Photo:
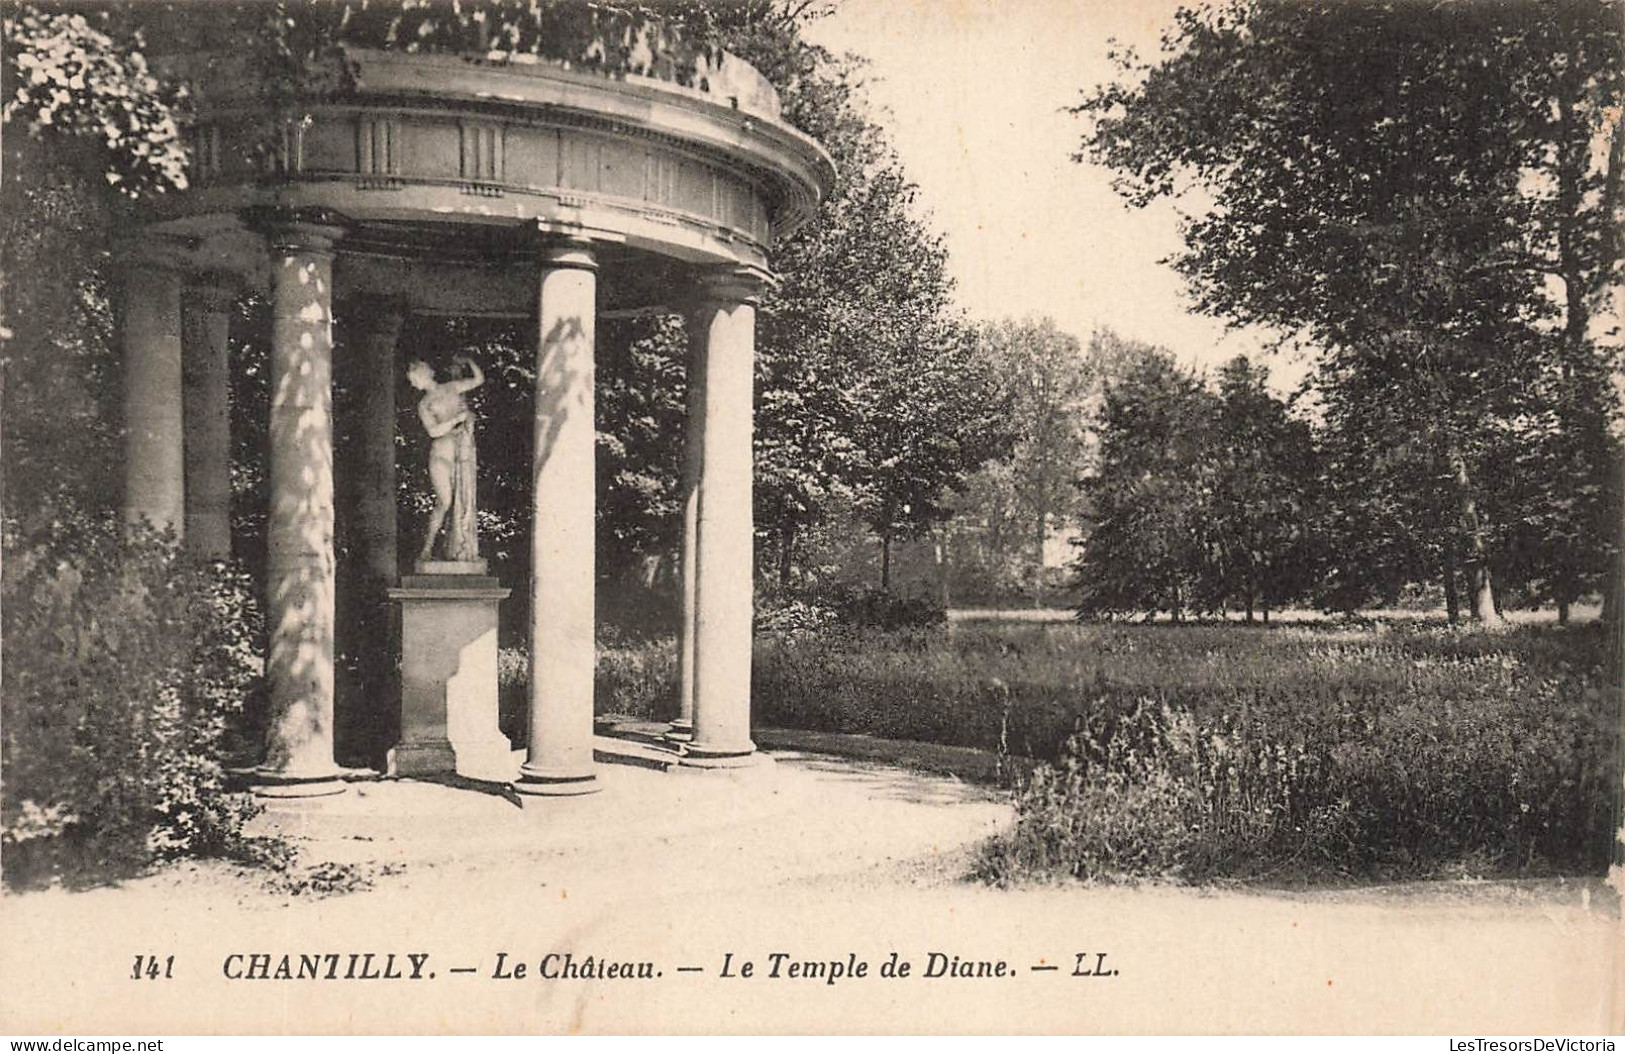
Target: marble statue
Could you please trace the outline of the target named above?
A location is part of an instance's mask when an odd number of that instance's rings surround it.
[[[431,441],[428,466],[435,501],[419,557],[420,564],[432,561],[436,542],[444,529],[443,559],[454,562],[475,562],[479,561],[476,528],[476,459],[473,418],[464,394],[484,383],[481,367],[464,354],[452,360],[464,368],[464,375],[438,382],[432,367],[422,360],[412,362],[407,371],[408,383],[424,393],[418,404],[418,415]]]

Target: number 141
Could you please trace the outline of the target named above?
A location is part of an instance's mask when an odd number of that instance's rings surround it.
[[[133,980],[148,979],[172,979],[174,956],[170,955],[161,960],[155,956],[135,955],[131,975]]]

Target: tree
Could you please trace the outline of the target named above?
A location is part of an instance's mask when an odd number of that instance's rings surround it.
[[[1089,404],[1095,383],[1078,339],[1058,330],[1052,318],[1005,319],[982,326],[979,337],[1009,392],[1008,420],[1015,437],[1009,461],[979,474],[977,494],[981,504],[975,507],[989,523],[1008,516],[1027,527],[1013,540],[1017,551],[1025,553],[1034,604],[1042,603],[1045,549],[1053,531],[1075,523],[1078,503],[1077,481],[1087,469]]]
[[[1075,110],[1091,119],[1081,156],[1116,169],[1119,189],[1138,205],[1164,196],[1203,196],[1210,207],[1185,227],[1186,249],[1174,262],[1189,281],[1201,309],[1239,324],[1259,323],[1307,337],[1321,347],[1321,389],[1385,390],[1394,444],[1426,443],[1442,462],[1454,509],[1441,550],[1459,553],[1470,577],[1475,615],[1494,620],[1493,545],[1506,529],[1488,516],[1516,508],[1495,495],[1487,465],[1503,438],[1494,422],[1524,420],[1555,396],[1571,433],[1593,416],[1608,358],[1593,330],[1588,304],[1618,279],[1617,225],[1620,135],[1620,6],[1603,0],[1546,5],[1452,4],[1424,8],[1383,0],[1295,3],[1253,0],[1207,15],[1182,10],[1154,66],[1123,54],[1119,81],[1094,91]],[[1553,374],[1574,379],[1564,392],[1546,382]]]
[[[1253,622],[1255,607],[1261,603],[1263,619],[1268,624],[1270,609],[1302,596],[1314,583],[1317,562],[1314,557],[1312,496],[1319,462],[1308,423],[1291,417],[1289,405],[1268,391],[1268,372],[1239,355],[1219,369],[1218,404],[1208,456],[1214,461],[1211,515],[1214,541],[1212,583],[1222,601],[1239,600],[1248,622]]]
[[[944,246],[918,215],[915,187],[865,105],[861,61],[838,57],[802,39],[801,26],[824,10],[816,4],[752,1],[706,9],[716,41],[755,66],[780,91],[784,118],[824,144],[838,166],[837,184],[813,220],[774,248],[771,263],[781,282],[764,296],[757,318],[755,508],[758,530],[772,545],[779,582],[791,584],[801,539],[822,520],[834,499],[855,503],[887,552],[892,539],[915,535],[948,516],[945,493],[963,485],[968,473],[1009,442],[999,425],[1000,388],[962,323],[953,313]],[[672,470],[632,457],[625,468],[654,481]],[[660,357],[664,353],[643,341],[632,354]]]
[[[1206,454],[1212,439],[1216,414],[1215,399],[1195,376],[1180,368],[1169,353],[1154,350],[1131,362],[1124,373],[1106,386],[1099,435],[1099,471],[1084,481],[1087,509],[1078,565],[1079,615],[1086,616],[1168,611],[1176,622],[1202,602],[1200,586],[1209,544],[1212,465]]]
[[[140,38],[115,36],[111,19],[23,6],[10,7],[0,26],[6,45],[0,67],[0,120],[5,128],[0,188],[0,400],[6,425],[4,506],[11,515],[23,515],[25,535],[34,522],[48,523],[67,509],[94,511],[112,507],[116,492],[118,400],[110,248],[125,202],[186,186],[180,126],[186,98],[181,90],[163,84],[150,72],[139,49]]]

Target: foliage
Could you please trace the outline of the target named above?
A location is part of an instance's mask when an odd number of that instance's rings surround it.
[[[1215,463],[1210,519],[1209,564],[1204,589],[1209,601],[1237,601],[1251,621],[1255,605],[1261,602],[1266,622],[1271,606],[1280,607],[1308,594],[1318,583],[1316,503],[1319,464],[1309,423],[1291,414],[1291,406],[1268,391],[1268,373],[1240,355],[1224,365],[1219,372],[1217,418],[1208,455]]]
[[[213,63],[247,60],[249,78],[262,94],[268,133],[275,121],[291,119],[313,100],[350,90],[355,72],[345,49],[354,48],[465,55],[489,62],[533,62],[539,59],[606,74],[650,76],[706,91],[711,90],[708,75],[722,71],[715,17],[709,4],[694,2],[583,2],[579,0],[461,0],[450,4],[434,0],[216,0],[202,16],[196,5],[145,0],[91,0],[85,5],[109,18],[145,29],[166,51]]]
[[[599,712],[636,715],[651,718],[668,719],[676,708],[678,677],[677,652],[674,639],[668,638],[608,640],[600,645],[595,677],[595,698]]]
[[[296,864],[290,859],[268,869],[263,883],[270,890],[280,894],[316,899],[365,891],[374,888],[377,878],[398,875],[405,869],[403,864],[353,863],[328,860]]]
[[[749,3],[709,7],[709,29],[729,51],[752,63],[780,91],[785,119],[819,140],[834,157],[840,178],[813,220],[774,248],[770,262],[781,281],[766,293],[758,310],[754,498],[757,533],[776,550],[779,585],[788,587],[798,566],[798,546],[838,499],[856,501],[877,535],[907,537],[947,517],[945,494],[1010,442],[1000,423],[1002,394],[987,360],[950,307],[944,247],[916,213],[915,189],[864,103],[861,65],[806,42],[800,28],[817,11],[805,4]],[[601,542],[626,555],[624,564],[658,563],[652,577],[670,576],[677,541],[686,339],[680,320],[672,317],[606,322],[600,332],[600,452],[608,471],[601,477]]]
[[[771,261],[782,282],[764,300],[758,316],[756,507],[758,527],[777,543],[780,586],[789,586],[799,537],[823,519],[832,497],[854,498],[873,533],[883,538],[914,536],[946,517],[945,491],[961,488],[967,475],[1010,442],[1000,425],[1001,393],[986,359],[952,309],[942,239],[918,217],[915,187],[865,102],[862,64],[806,42],[800,27],[817,9],[757,1],[718,12],[723,43],[762,72],[781,93],[784,119],[820,141],[837,163],[838,182],[812,221],[774,247]]]
[[[1099,379],[1076,338],[1057,329],[1053,319],[1047,317],[986,323],[977,330],[986,358],[1005,381],[1009,427],[1014,439],[1009,458],[985,465],[970,481],[963,499],[954,502],[956,514],[972,520],[983,531],[973,559],[991,566],[1012,592],[1019,589],[1037,598],[1044,592],[1044,553],[1050,535],[1076,524],[1079,504],[1077,481],[1089,471],[1091,460],[1089,429]]]
[[[679,317],[662,317],[604,321],[597,392],[600,427],[598,438],[600,544],[610,551],[628,554],[666,554],[674,552],[680,540],[681,463],[687,429],[686,413],[688,334]],[[636,567],[636,559],[624,559],[623,566]],[[674,569],[675,561],[668,559],[667,568]]]
[[[57,142],[78,140],[98,143],[105,159],[104,180],[129,198],[186,188],[186,155],[181,134],[186,96],[185,88],[162,84],[147,67],[139,34],[126,41],[97,28],[87,16],[24,5],[11,8],[0,27],[7,44],[0,68],[0,123],[26,128],[27,136],[9,136],[4,162],[10,176],[33,182],[40,171],[26,160],[48,138]]]
[[[594,689],[595,711],[600,715],[630,716],[652,720],[669,720],[677,706],[678,677],[676,643],[672,637],[633,638],[601,632],[597,648]],[[499,658],[499,705],[502,730],[517,745],[523,745],[527,734],[526,719],[529,705],[530,671],[528,650],[516,647],[500,649]]]
[[[8,535],[4,579],[4,824],[10,880],[58,867],[120,870],[162,857],[230,852],[255,808],[249,798],[226,792],[220,756],[227,725],[259,688],[263,626],[244,575],[223,566],[191,563],[166,538],[137,533],[110,519],[72,518],[27,541]]]
[[[755,606],[754,629],[756,634],[790,641],[811,639],[835,629],[839,621],[838,612],[825,601],[801,595],[773,592],[759,597]]]
[[[882,588],[846,585],[838,585],[825,593],[824,602],[833,613],[837,624],[862,630],[927,630],[945,625],[947,617],[946,610],[932,599],[921,597],[899,597]]]
[[[815,643],[821,634],[851,630],[871,630],[928,629],[946,625],[947,611],[934,600],[921,597],[903,597],[879,587],[840,582],[800,592],[770,594],[757,605],[756,630],[782,642],[801,640]]]
[[[103,261],[108,239],[107,212],[96,188],[70,175],[56,181],[24,186],[7,179],[0,193],[0,287],[9,335],[1,346],[5,432],[3,500],[25,535],[57,516],[61,508],[107,508],[113,504],[119,486],[117,360],[113,354],[114,322],[110,284]]]
[[[1354,626],[1316,623],[1250,630],[1237,626],[956,626],[951,637],[914,631],[830,635],[788,644],[758,640],[753,696],[758,724],[850,732],[1006,751],[1047,762],[1018,793],[1018,825],[987,865],[995,878],[1054,875],[1209,878],[1276,874],[1393,877],[1447,873],[1463,866],[1498,874],[1604,869],[1608,860],[1611,774],[1617,772],[1617,715],[1604,688],[1597,625],[1565,629],[1531,626],[1485,636],[1427,623]]]
[[[5,128],[0,200],[0,363],[6,432],[4,498],[7,509],[21,510],[24,536],[68,509],[102,509],[111,505],[117,426],[110,269],[106,260],[126,201],[186,186],[181,136],[185,99],[182,90],[161,84],[146,67],[139,36],[119,35],[105,18],[13,4],[0,27],[7,45],[0,60],[0,122]]]
[[[180,139],[186,93],[159,82],[144,62],[141,37],[101,10],[83,14],[14,5],[5,16],[6,51],[0,71],[6,125],[3,200],[4,394],[6,428],[4,634],[6,640],[3,816],[9,881],[29,881],[60,872],[75,880],[123,871],[155,858],[236,851],[252,801],[226,792],[220,761],[228,724],[256,689],[261,628],[244,575],[193,565],[162,538],[132,534],[95,512],[113,505],[118,421],[109,249],[127,200],[185,187],[185,155]]]
[[[1198,602],[1198,580],[1205,569],[1207,521],[1214,468],[1209,452],[1216,409],[1214,397],[1197,378],[1180,369],[1169,354],[1147,354],[1107,388],[1100,429],[1100,469],[1084,483],[1089,505],[1078,568],[1079,612],[1083,615],[1170,611],[1176,621]]]
[[[1534,634],[1485,650],[1461,636],[1414,632],[1369,648],[1326,648],[1317,672],[1334,674],[1314,697],[1327,705],[1310,708],[1286,699],[1279,682],[1303,676],[1275,677],[1276,683],[1200,701],[1170,693],[1127,697],[1091,709],[1055,764],[1042,766],[1017,793],[1018,826],[991,847],[985,865],[994,879],[1068,876],[1086,878],[1305,875],[1395,876],[1465,869],[1470,874],[1601,868],[1607,861],[1608,808],[1597,800],[1618,758],[1593,641]],[[1366,665],[1380,658],[1409,661],[1391,688]]]
[[[1090,120],[1081,156],[1113,168],[1121,191],[1136,205],[1172,195],[1200,204],[1176,260],[1203,310],[1237,324],[1260,324],[1309,339],[1322,350],[1317,383],[1346,461],[1377,473],[1364,491],[1349,477],[1336,481],[1345,519],[1385,534],[1351,533],[1362,553],[1338,552],[1346,584],[1370,577],[1359,555],[1445,573],[1454,591],[1455,557],[1471,576],[1473,612],[1496,618],[1491,567],[1508,565],[1511,545],[1549,551],[1552,562],[1526,561],[1521,574],[1554,580],[1567,597],[1595,578],[1606,457],[1600,424],[1618,411],[1600,385],[1619,338],[1592,325],[1598,304],[1619,282],[1622,63],[1620,6],[1609,0],[1544,5],[1452,4],[1426,8],[1380,0],[1347,3],[1246,0],[1212,12],[1181,11],[1155,64],[1121,53],[1119,79],[1088,94],[1075,110]],[[1406,552],[1405,534],[1424,543]]]

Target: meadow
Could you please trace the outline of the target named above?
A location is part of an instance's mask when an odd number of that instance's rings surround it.
[[[752,687],[757,725],[860,733],[980,748],[1007,755],[1019,821],[983,857],[981,873],[996,883],[1043,877],[1304,880],[1599,873],[1607,868],[1619,773],[1620,715],[1604,685],[1600,626],[1520,625],[1494,633],[1416,620],[1310,621],[1278,626],[979,622],[891,632],[824,628],[759,636]],[[600,649],[600,711],[666,718],[676,679],[671,641],[616,642]],[[523,671],[510,659],[505,679],[511,692]]]

